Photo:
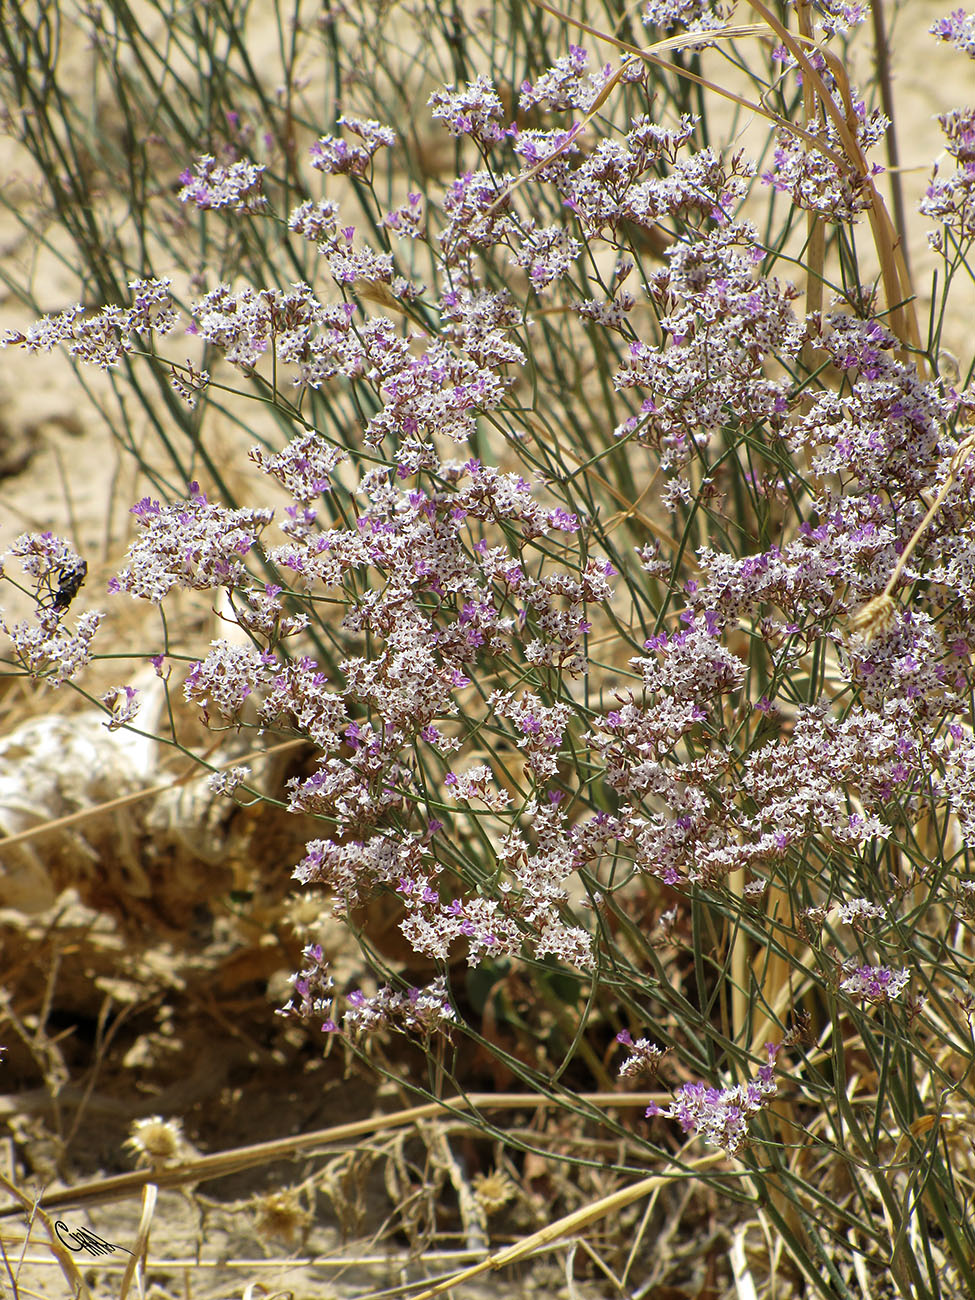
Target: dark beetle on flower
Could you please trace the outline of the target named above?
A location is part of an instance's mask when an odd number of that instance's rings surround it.
[[[46,580],[47,591],[44,596],[38,595],[38,604],[40,608],[50,608],[63,612],[67,609],[83,584],[87,573],[87,564],[85,560],[79,559],[73,563],[56,569],[57,586],[55,590],[50,577]]]

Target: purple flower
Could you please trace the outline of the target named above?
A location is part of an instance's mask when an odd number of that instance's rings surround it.
[[[862,998],[867,1001],[881,1003],[888,1002],[898,997],[908,982],[911,973],[905,967],[897,971],[885,966],[844,966],[845,977],[840,984],[840,988],[852,996]]]
[[[346,141],[334,136],[322,136],[310,149],[311,167],[329,174],[342,174],[365,177],[374,154],[381,148],[392,146],[396,140],[395,131],[373,119],[364,120],[343,116],[337,121],[363,143]],[[344,233],[347,240],[352,240],[352,229]]]
[[[468,135],[483,146],[490,147],[502,139],[506,133],[500,124],[503,114],[503,105],[495,89],[487,77],[481,75],[459,92],[452,85],[434,92],[428,101],[434,118],[443,121],[452,136]]]
[[[963,8],[958,8],[945,17],[935,21],[928,30],[941,40],[952,44],[961,52],[966,54],[971,58],[975,58],[975,13],[967,15]]]
[[[708,1145],[722,1147],[730,1154],[735,1155],[749,1139],[749,1120],[769,1103],[776,1090],[772,1068],[778,1049],[770,1043],[767,1047],[768,1063],[760,1067],[754,1081],[731,1088],[717,1089],[701,1083],[684,1084],[669,1107],[662,1108],[652,1102],[645,1113],[648,1118],[661,1117],[676,1119],[685,1133],[701,1135]]]
[[[250,213],[261,211],[267,207],[267,201],[262,191],[264,166],[241,160],[226,166],[218,165],[212,155],[203,155],[195,162],[193,171],[187,169],[180,176],[183,186],[179,194],[180,203],[191,203],[201,210],[230,208],[237,212]]]

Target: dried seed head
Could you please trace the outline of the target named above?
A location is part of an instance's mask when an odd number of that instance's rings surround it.
[[[303,943],[321,941],[323,928],[330,917],[331,911],[326,892],[322,890],[306,890],[285,900],[283,907],[284,919],[291,928],[296,938]]]
[[[189,1151],[182,1130],[181,1122],[177,1119],[164,1119],[160,1116],[152,1116],[133,1123],[130,1136],[124,1145],[136,1153],[138,1165],[142,1167],[162,1168],[179,1162]]]
[[[493,1214],[504,1208],[517,1194],[517,1189],[513,1181],[503,1171],[495,1170],[489,1175],[478,1174],[473,1181],[475,1200],[487,1215]]]
[[[291,1243],[306,1230],[312,1219],[311,1211],[302,1203],[298,1189],[289,1188],[257,1199],[255,1203],[255,1228],[259,1238],[279,1238]]]

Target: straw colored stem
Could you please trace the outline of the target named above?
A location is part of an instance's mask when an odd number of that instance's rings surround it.
[[[137,1171],[95,1180],[39,1198],[38,1205],[45,1210],[94,1204],[140,1194],[147,1184],[153,1183],[163,1190],[206,1181],[301,1153],[305,1153],[432,1118],[461,1117],[465,1111],[541,1109],[565,1104],[562,1097],[514,1094],[472,1094],[420,1105],[392,1113],[295,1136],[247,1146],[186,1161],[172,1168]],[[605,1093],[577,1094],[572,1100],[598,1108],[645,1107],[658,1096],[650,1093]],[[23,1195],[10,1188],[19,1199],[17,1205],[0,1209],[0,1219],[23,1212]]]
[[[739,925],[734,928],[731,941],[733,945],[731,955],[731,1000],[733,1033],[734,1041],[743,1041],[750,1011],[748,941],[744,928]],[[736,900],[739,914],[743,911],[745,878],[744,868],[729,874],[728,883],[729,891]]]
[[[807,214],[807,253],[806,308],[807,314],[821,311],[823,299],[823,274],[825,259],[825,222],[820,214],[810,210]],[[804,123],[808,130],[813,126],[817,117],[816,98],[812,82],[804,77],[803,84]],[[809,43],[813,40],[812,7],[808,0],[803,0],[797,10],[800,33]],[[807,343],[804,361],[808,370],[814,369],[811,345]]]
[[[162,794],[181,785],[200,779],[201,771],[199,762],[195,762],[189,770],[162,783],[125,794],[79,810],[59,818],[47,820],[19,832],[0,838],[0,850],[7,849],[37,837],[73,826],[100,815],[115,811]],[[285,741],[273,746],[230,758],[219,764],[216,770],[221,770],[308,744],[304,739]]]
[[[90,1291],[69,1250],[62,1244],[54,1224],[44,1208],[33,1198],[28,1196],[4,1176],[0,1173],[0,1185],[16,1198],[18,1203],[11,1212],[25,1214],[31,1224],[35,1218],[41,1222],[47,1232],[51,1251],[55,1257],[73,1296],[81,1300],[92,1300]]]
[[[890,122],[885,136],[894,219],[905,267],[909,276],[910,270],[906,240],[907,225],[903,191],[900,172],[900,158],[897,136],[890,62],[890,52],[883,10],[883,0],[872,0],[870,10],[874,33],[874,48],[877,77],[883,110]]]
[[[890,314],[891,328],[901,341],[917,351],[921,350],[920,335],[912,300],[913,292],[899,240],[856,137],[856,121],[848,79],[842,64],[830,51],[820,48],[844,100],[844,111],[839,106],[803,48],[806,42],[790,33],[760,0],[748,0],[749,4],[766,22],[779,38],[800,67],[804,80],[814,85],[823,110],[832,120],[847,157],[847,164],[856,170],[869,196],[867,210]]]
[[[542,0],[529,0],[530,4],[562,22],[614,47],[636,59],[641,60],[668,71],[744,108],[805,140],[841,167],[846,160],[821,139],[764,106],[710,81],[688,69],[667,62],[659,55],[701,43],[701,33],[686,33],[667,38],[643,48],[635,46],[569,15]],[[768,33],[763,23],[742,25],[729,25],[706,32],[706,41],[715,42],[751,36],[767,37]],[[604,87],[599,103],[604,102],[604,97],[619,80],[623,70],[619,70]],[[544,167],[551,159],[544,159],[537,167]],[[791,37],[793,45],[797,38]]]
[[[498,1271],[604,1218],[649,1195],[668,1182],[689,1172],[702,1172],[728,1160],[724,1152],[703,1157],[684,1166],[675,1174],[656,1174],[598,1200],[553,1222],[546,1227],[463,1271],[418,1294],[413,1300],[432,1300],[455,1287],[491,1271]]]

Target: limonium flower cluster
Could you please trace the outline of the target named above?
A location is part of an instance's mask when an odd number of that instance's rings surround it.
[[[801,886],[817,953],[835,947],[815,975],[823,994],[889,1008],[908,985],[912,967],[896,950],[897,902],[916,881],[886,879],[871,899],[863,882],[925,807],[951,822],[959,846],[975,850],[975,753],[970,702],[975,620],[975,462],[965,438],[975,394],[921,368],[870,293],[837,295],[821,310],[801,311],[799,290],[770,272],[771,249],[740,207],[760,179],[804,210],[849,227],[874,210],[875,152],[887,119],[843,95],[823,58],[812,60],[856,140],[852,159],[829,113],[802,135],[784,130],[764,173],[743,152],[704,146],[689,112],[665,126],[644,112],[598,135],[583,120],[617,75],[576,47],[522,87],[514,122],[487,76],[433,93],[431,115],[478,163],[448,182],[439,205],[412,193],[358,230],[342,214],[349,183],[368,187],[380,151],[397,147],[395,130],[375,119],[344,118],[310,150],[329,194],[297,203],[283,225],[318,252],[315,282],[254,286],[215,281],[188,306],[185,328],[242,381],[270,375],[296,430],[283,448],[254,447],[252,463],[290,499],[285,512],[220,504],[193,482],[181,501],[142,500],[132,510],[137,533],[109,590],[161,606],[178,589],[226,593],[235,634],[200,650],[181,678],[184,696],[211,724],[298,735],[315,745],[315,767],[288,784],[288,807],[321,822],[293,876],[329,891],[336,916],[350,917],[378,892],[393,896],[408,949],[443,972],[424,989],[335,992],[320,948],[308,948],[286,1013],[359,1038],[391,1026],[426,1035],[458,1023],[446,968],[515,959],[601,970],[631,881],[676,894],[668,935],[688,900],[735,901],[753,930],[786,924],[762,896],[809,881],[809,862],[823,864],[823,882]],[[528,405],[545,313],[565,316],[598,357],[608,402],[604,450],[551,460]],[[81,361],[110,369],[150,336],[153,348],[176,329],[178,313],[166,281],[133,282],[133,305],[67,309],[6,340],[31,352],[63,344]],[[775,1091],[772,1046],[751,1081],[727,1088],[686,1082],[668,1107],[649,1110],[735,1155]],[[34,620],[4,625],[19,665],[57,686],[87,664],[100,617],[39,600]],[[179,198],[189,212],[222,209],[228,221],[267,221],[271,190],[263,167],[202,156],[187,171]],[[610,457],[653,488],[674,528],[619,544],[583,471]],[[971,240],[971,109],[942,118],[960,175],[934,182],[923,204],[942,242]],[[301,415],[308,394],[354,392],[360,422],[351,451]],[[76,558],[59,538],[25,536],[9,552],[41,594]],[[700,4],[650,5],[647,24],[713,34],[725,10]],[[662,1048],[627,1035],[624,1077],[668,1068]],[[209,373],[171,363],[175,392],[193,402],[206,395]],[[132,720],[135,699],[121,686],[102,698],[114,726]],[[725,516],[746,497],[756,535],[730,540]],[[637,271],[638,244],[664,228],[661,264]],[[858,19],[857,6],[826,5],[831,31]],[[801,358],[811,353],[829,381],[799,380]],[[437,275],[426,285],[411,270],[420,246]],[[887,614],[868,627],[853,620],[878,597]],[[247,774],[234,768],[213,785],[230,796]],[[646,70],[628,61],[627,85],[637,87]],[[635,517],[637,488],[616,522]]]
[[[975,58],[975,13],[967,14],[963,8],[959,8],[932,24],[930,31],[940,39],[953,45],[958,50]]]
[[[96,610],[87,610],[78,616],[73,628],[65,616],[78,579],[87,565],[66,539],[45,531],[41,534],[27,533],[17,538],[0,560],[0,573],[9,578],[10,560],[16,560],[24,577],[30,580],[37,605],[34,617],[12,620],[0,613],[0,630],[8,637],[12,660],[31,676],[44,676],[52,686],[59,686],[72,679],[89,664],[92,656],[92,643],[104,615]]]
[[[444,978],[439,978],[423,989],[414,987],[400,993],[385,985],[368,995],[359,989],[350,990],[338,1001],[334,994],[335,983],[320,944],[310,944],[303,950],[304,968],[292,977],[293,995],[278,1014],[291,1019],[321,1021],[321,1032],[333,1034],[341,1031],[359,1037],[380,1029],[390,1028],[427,1037],[446,1030],[458,1019],[449,1001]]]
[[[645,1112],[648,1118],[665,1117],[677,1120],[684,1133],[700,1135],[707,1145],[721,1147],[732,1155],[737,1154],[748,1140],[750,1120],[769,1103],[776,1091],[773,1067],[777,1052],[777,1047],[767,1045],[767,1062],[760,1066],[755,1080],[729,1088],[714,1088],[701,1083],[687,1083],[680,1089],[674,1101],[666,1108],[652,1102]]]

